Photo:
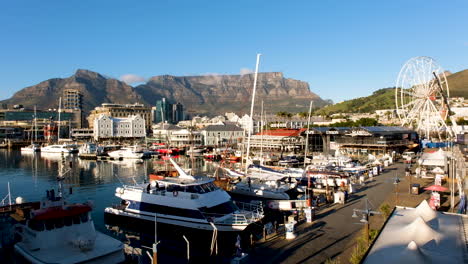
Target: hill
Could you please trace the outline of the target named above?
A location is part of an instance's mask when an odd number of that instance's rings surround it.
[[[379,109],[395,109],[395,88],[385,88],[376,91],[371,95],[366,97],[362,97],[327,106],[323,108],[316,111],[315,114],[327,115],[337,113],[360,113],[373,112]]]
[[[468,69],[458,72],[454,73],[448,76],[447,75],[447,80],[450,92],[450,97],[463,97],[467,99],[468,99]]]
[[[372,95],[349,100],[339,103],[327,106],[314,112],[320,114],[327,115],[335,113],[356,113],[373,112],[380,109],[395,109],[395,92],[394,88],[386,88],[375,91]],[[450,97],[461,97],[468,98],[468,70],[464,70],[447,76],[447,80],[450,92]]]

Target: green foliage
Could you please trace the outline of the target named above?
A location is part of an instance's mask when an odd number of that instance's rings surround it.
[[[468,125],[468,120],[465,119],[461,117],[462,118],[458,118],[456,121],[457,125]]]
[[[372,118],[362,118],[356,121],[351,121],[351,120],[344,122],[340,122],[328,125],[325,125],[325,127],[352,127],[371,126],[376,126],[380,125],[376,119]],[[316,126],[314,127],[320,126],[311,124],[310,126],[312,127]],[[307,126],[304,126],[304,128],[307,128]]]
[[[376,91],[370,96],[357,98],[339,103],[333,105],[327,106],[315,112],[315,114],[326,115],[336,113],[360,113],[373,112],[380,109],[395,109],[395,88],[385,88]]]
[[[276,116],[286,118],[291,118],[292,116],[292,114],[288,112],[280,111],[281,112],[277,112],[276,115]]]
[[[335,258],[335,259],[328,258],[324,263],[327,264],[340,264],[341,262],[340,263],[339,259]]]
[[[355,264],[359,264],[361,261],[363,257],[366,252],[367,248],[366,236],[365,230],[364,229],[362,235],[357,238],[356,241],[356,245],[353,250],[353,251],[349,260],[350,263]]]
[[[380,206],[379,211],[383,214],[385,218],[388,218],[390,216],[392,208],[391,210],[391,208],[389,204],[385,203]]]

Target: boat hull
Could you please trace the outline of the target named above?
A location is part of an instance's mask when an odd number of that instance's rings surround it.
[[[149,224],[154,225],[154,215],[137,213],[130,212],[119,209],[111,208],[109,207],[104,210],[106,220],[107,219],[118,219],[136,226],[141,225],[139,224],[148,225]],[[163,224],[182,227],[191,229],[200,230],[213,231],[213,227],[208,221],[200,219],[186,219],[172,217],[167,215],[161,215],[157,214],[157,222]],[[247,228],[248,224],[228,224],[218,223],[214,223],[219,232],[238,232],[242,231]]]

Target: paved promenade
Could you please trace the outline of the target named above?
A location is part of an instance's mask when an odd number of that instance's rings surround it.
[[[367,197],[374,206],[374,210],[378,211],[380,204],[393,192],[394,188],[392,181],[397,172],[399,177],[403,177],[405,165],[401,163],[396,163],[386,169],[384,173],[374,178],[374,181],[369,182],[350,197],[348,203],[341,205],[336,204],[324,209],[320,210],[314,222],[312,223],[303,223],[297,227],[297,237],[292,240],[287,240],[281,237],[262,243],[256,245],[255,249],[250,254],[250,263],[322,263],[329,258],[333,258],[337,256],[349,247],[356,234],[363,228],[358,219],[352,217],[354,207],[360,209],[365,206],[363,198]],[[341,260],[341,263],[347,263],[347,260]]]

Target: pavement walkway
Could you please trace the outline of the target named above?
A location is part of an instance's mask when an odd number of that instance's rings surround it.
[[[287,240],[282,237],[278,237],[272,240],[258,244],[254,248],[250,253],[250,263],[323,263],[328,259],[332,259],[339,255],[353,245],[352,241],[357,233],[362,230],[363,226],[358,219],[351,217],[353,213],[353,209],[364,209],[364,197],[368,199],[374,207],[372,209],[377,211],[380,205],[394,190],[393,179],[397,176],[403,179],[405,165],[401,163],[396,163],[386,168],[382,174],[374,177],[373,182],[368,182],[349,198],[348,202],[343,205],[336,204],[320,210],[317,215],[314,223],[302,223],[296,227],[297,237],[291,240]],[[341,261],[341,263],[347,263],[347,261]]]

